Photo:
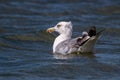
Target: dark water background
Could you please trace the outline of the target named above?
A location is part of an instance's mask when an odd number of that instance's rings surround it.
[[[120,80],[120,0],[63,0],[8,0],[0,0],[0,80]],[[77,56],[73,55],[67,56],[53,55],[52,52],[53,35],[46,33],[45,30],[50,27],[55,25],[58,21],[72,21],[74,28],[73,37],[79,36],[83,30],[89,29],[89,26],[93,25],[97,26],[97,29],[106,28],[106,30],[103,35],[99,40],[96,45],[94,54],[78,55]]]

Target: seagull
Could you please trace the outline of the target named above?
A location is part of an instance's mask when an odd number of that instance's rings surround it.
[[[57,53],[65,55],[70,54],[76,52],[84,53],[87,52],[93,52],[94,47],[96,42],[101,35],[104,30],[100,31],[97,33],[96,32],[96,28],[94,25],[89,31],[89,32],[84,31],[82,32],[82,36],[76,38],[72,38],[72,32],[73,28],[72,23],[71,21],[67,22],[66,21],[62,21],[58,23],[53,27],[47,29],[47,32],[51,33],[54,32],[54,31],[59,33],[59,34],[55,39],[53,45],[53,53]]]

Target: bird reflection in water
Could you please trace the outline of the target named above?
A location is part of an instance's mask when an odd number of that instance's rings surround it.
[[[70,54],[64,55],[58,53],[54,53],[53,57],[56,59],[70,59],[78,57],[82,57],[95,58],[95,57],[94,53],[83,53],[75,52]]]

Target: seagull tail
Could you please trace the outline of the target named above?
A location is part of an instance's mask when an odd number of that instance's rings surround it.
[[[98,40],[101,36],[105,30],[106,29],[104,29],[100,30],[99,32],[97,32],[95,36],[90,37],[90,39],[85,42],[79,49],[78,51],[83,52],[93,52],[94,48],[95,45]]]

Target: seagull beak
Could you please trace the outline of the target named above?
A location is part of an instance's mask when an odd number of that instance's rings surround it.
[[[54,27],[50,28],[49,28],[45,31],[51,33],[55,31]]]

